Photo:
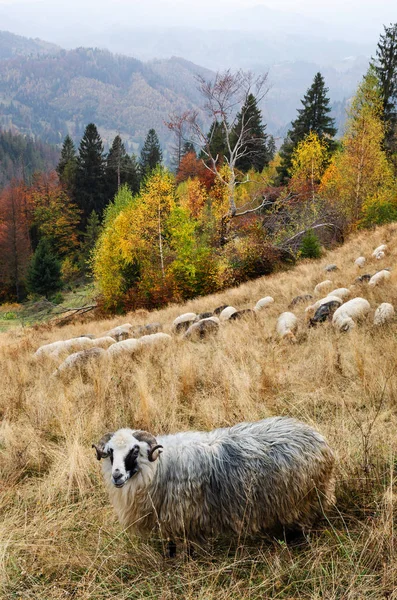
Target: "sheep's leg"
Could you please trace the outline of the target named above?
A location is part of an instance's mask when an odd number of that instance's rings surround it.
[[[168,558],[175,558],[176,556],[176,544],[174,541],[170,540],[167,543],[167,551],[166,553]]]

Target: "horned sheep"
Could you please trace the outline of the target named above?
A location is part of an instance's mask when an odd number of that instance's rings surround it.
[[[184,540],[202,543],[210,537],[234,537],[286,530],[307,530],[334,503],[334,454],[323,436],[310,426],[289,417],[274,417],[253,423],[241,423],[229,428],[216,429],[209,432],[184,432],[156,437],[142,430],[124,429],[104,435],[95,446],[98,460],[103,459],[102,468],[104,478],[111,500],[122,526],[131,532],[143,536],[156,532],[174,543]]]
[[[341,331],[348,331],[354,327],[356,322],[365,318],[370,310],[370,304],[366,299],[358,297],[345,303],[336,310],[333,316],[333,325]]]

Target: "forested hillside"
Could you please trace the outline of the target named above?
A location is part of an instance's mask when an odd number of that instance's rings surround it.
[[[60,51],[59,46],[36,38],[34,39],[16,35],[7,31],[0,31],[0,60],[3,60],[17,56],[23,56],[30,57],[49,54],[55,54]]]
[[[71,51],[62,51],[55,55],[32,57],[19,56],[0,62],[0,125],[5,128],[16,127],[21,133],[37,135],[44,141],[59,144],[68,132],[75,138],[81,137],[88,122],[95,121],[105,143],[110,143],[117,132],[121,132],[129,150],[136,150],[142,144],[148,129],[153,126],[158,131],[163,143],[169,141],[170,135],[163,121],[174,110],[183,111],[196,106],[199,98],[195,78],[195,74],[208,75],[208,71],[184,60],[175,58],[145,63],[128,57],[115,55],[103,50],[79,48]]]
[[[28,182],[36,171],[48,171],[55,168],[59,157],[59,152],[55,147],[37,140],[13,132],[0,130],[0,189],[10,182],[14,178],[21,178]]]

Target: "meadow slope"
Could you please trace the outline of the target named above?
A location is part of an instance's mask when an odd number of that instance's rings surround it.
[[[372,232],[364,231],[318,261],[301,262],[295,269],[251,282],[225,292],[147,314],[141,312],[114,319],[90,321],[58,329],[46,324],[37,328],[16,329],[0,336],[1,387],[0,392],[0,597],[10,599],[37,599],[120,600],[149,598],[165,600],[282,599],[397,599],[396,525],[397,405],[396,342],[397,322],[376,329],[372,324],[374,310],[383,300],[397,306],[397,225],[390,225]],[[280,414],[294,416],[319,428],[337,452],[337,507],[307,538],[291,546],[280,540],[260,540],[227,547],[207,546],[191,561],[183,553],[174,561],[164,560],[160,542],[129,539],[118,523],[106,495],[92,445],[103,433],[126,425],[149,430],[155,434],[188,429],[207,429]],[[210,310],[223,303],[246,309],[264,295],[273,295],[276,303],[253,319],[226,324],[215,337],[194,344],[176,336],[166,348],[145,348],[139,355],[91,366],[88,375],[61,382],[50,377],[58,363],[33,360],[33,353],[42,344],[87,333],[99,334],[123,322],[135,324],[160,321],[167,333],[174,318],[183,312]],[[277,315],[286,310],[293,296],[311,292],[317,283],[330,277],[336,287],[348,287],[360,273],[393,267],[391,281],[374,289],[357,285],[353,295],[367,297],[373,309],[366,322],[346,334],[337,333],[329,323],[308,330],[302,304],[294,309],[300,323],[297,344],[278,341],[274,334]],[[380,261],[370,258],[374,247],[387,242],[388,255]],[[352,262],[360,255],[367,256],[367,265],[361,272]],[[323,270],[327,263],[336,263],[340,270],[326,275]]]

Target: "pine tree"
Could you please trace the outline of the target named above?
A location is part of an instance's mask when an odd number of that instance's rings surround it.
[[[329,116],[331,109],[329,105],[328,90],[325,86],[324,79],[319,71],[315,76],[313,83],[301,101],[303,108],[298,109],[298,116],[292,123],[291,129],[289,131],[280,150],[281,164],[277,167],[278,177],[278,183],[282,184],[287,182],[290,176],[291,162],[293,152],[297,144],[301,141],[311,132],[316,133],[320,140],[325,140],[330,154],[335,148],[335,143],[332,139],[336,134],[334,119]]]
[[[276,152],[276,145],[275,140],[273,135],[268,135],[267,144],[267,159],[268,163],[272,161],[274,159]]]
[[[301,258],[320,258],[321,254],[321,246],[318,238],[313,230],[308,230],[302,238],[300,249],[300,254]]]
[[[61,155],[59,162],[56,168],[61,183],[64,184],[68,192],[72,192],[76,175],[77,159],[75,146],[71,137],[67,135],[62,146]]]
[[[32,258],[27,275],[27,287],[30,292],[36,294],[43,295],[47,298],[62,287],[61,274],[61,266],[56,256],[52,254],[48,240],[46,238],[42,238]]]
[[[84,234],[84,240],[82,244],[82,249],[80,263],[81,261],[81,270],[86,271],[88,267],[91,263],[92,254],[100,234],[101,228],[99,217],[95,211],[93,211],[89,217],[87,222],[87,226],[86,230]]]
[[[108,195],[112,200],[123,183],[127,183],[133,193],[137,193],[139,189],[139,176],[135,156],[130,157],[127,153],[124,145],[119,135],[117,135],[114,140],[107,156],[106,163],[106,181],[108,188]]]
[[[149,129],[144,145],[141,151],[140,160],[140,166],[142,175],[146,176],[159,165],[161,164],[162,160],[162,152],[159,141],[158,137],[154,129]]]
[[[211,154],[214,158],[218,156],[218,163],[223,159],[221,158],[228,155],[228,150],[225,131],[224,127],[222,123],[218,121],[214,121],[211,126],[209,131],[207,135],[208,145],[209,150]],[[200,157],[205,160],[205,155],[203,152]]]
[[[383,107],[383,119],[386,126],[385,148],[392,153],[397,151],[397,23],[388,27],[384,26],[384,34],[380,36],[380,40],[377,46],[376,57],[373,61],[373,65],[380,84],[380,90]]]
[[[245,129],[244,134],[243,144],[240,152],[241,156],[236,163],[236,167],[240,170],[246,173],[251,169],[261,172],[268,163],[267,138],[265,131],[266,126],[262,123],[262,114],[257,104],[256,98],[253,94],[249,94],[245,103],[237,115],[237,122],[235,132],[235,137],[241,136],[241,131]]]
[[[104,150],[102,140],[95,125],[92,123],[87,126],[79,147],[79,155],[77,161],[75,192],[75,201],[82,212],[82,227],[85,228],[89,216],[94,209],[101,218],[103,210],[108,202],[108,197],[106,193]]]

